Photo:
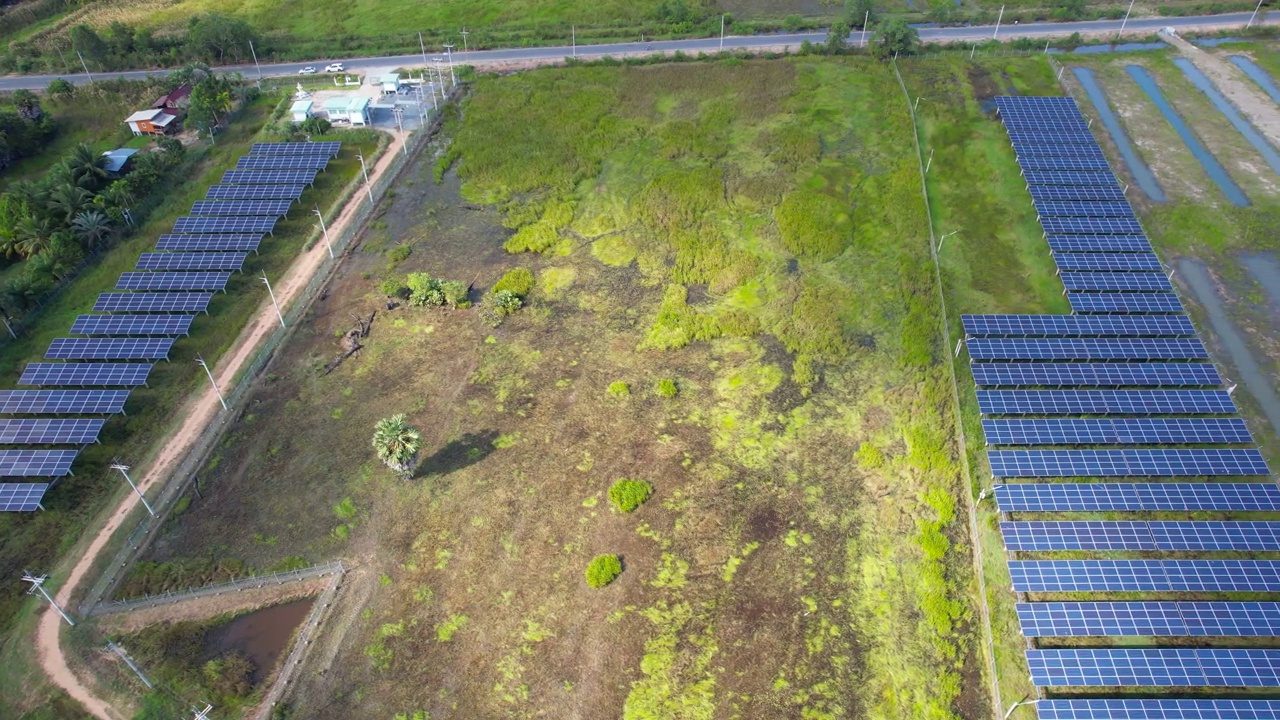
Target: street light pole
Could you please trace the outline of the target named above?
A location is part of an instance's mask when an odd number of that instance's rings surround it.
[[[451,44],[447,44],[442,46],[446,51],[450,71],[451,81],[451,87],[456,86],[456,77],[454,73],[454,66],[452,61],[451,50],[455,46]]]
[[[76,53],[81,62],[87,77],[90,83],[93,84],[94,82],[93,78],[82,55],[79,50],[75,50]]]
[[[313,211],[318,218],[327,247],[329,255],[333,260],[334,254],[327,229],[327,228],[324,222],[322,213],[319,210],[317,206]]]
[[[1134,4],[1135,0],[1131,0],[1123,20],[1119,31],[1117,34],[1117,40],[1122,36]],[[1261,4],[1261,0],[1260,0],[1259,5]]]
[[[366,184],[366,188],[370,202],[373,203],[373,198],[369,181],[366,164],[362,154],[361,153],[357,153],[359,159],[361,163],[363,176]]]
[[[262,73],[256,54],[256,51],[253,44],[250,39],[249,44],[254,60],[257,69],[258,79],[258,86],[261,87]]]
[[[724,49],[725,27],[725,14],[722,14],[721,20],[719,49],[722,51]]]
[[[124,477],[130,486],[141,501],[145,508],[152,517],[155,517],[155,512],[137,486],[132,480],[128,473],[130,466],[123,464],[118,461],[114,461],[109,467],[119,471]]]
[[[195,361],[198,364],[204,369],[213,388],[224,410],[229,409],[217,383],[209,367],[200,354],[197,354]]]
[[[1259,0],[1259,1],[1255,9],[1246,25],[1246,29],[1250,28],[1257,16],[1260,10],[1263,0]]]
[[[1000,9],[996,26],[993,35],[993,39],[998,39],[998,33],[999,31],[1003,13],[1005,7],[1003,4]]]
[[[33,594],[38,591],[70,626],[75,626],[74,622],[67,614],[55,601],[44,588],[43,584],[47,578],[47,575],[42,575],[38,577],[34,576],[28,571],[24,571],[23,581],[31,583],[32,587],[27,594]]]
[[[277,314],[282,327],[286,327],[284,319],[281,310],[270,283],[264,271],[260,277],[261,281],[266,285],[269,295]]]

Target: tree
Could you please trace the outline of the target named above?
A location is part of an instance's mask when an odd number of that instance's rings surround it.
[[[408,424],[406,414],[398,414],[379,421],[375,426],[372,443],[378,458],[398,473],[408,476],[412,471],[416,462],[416,458],[421,446],[421,436],[419,431]]]
[[[100,248],[110,236],[112,229],[110,219],[100,210],[95,209],[82,212],[75,217],[71,224],[71,228],[76,234],[84,250],[88,252],[94,252]]]
[[[843,20],[837,20],[830,28],[827,39],[827,52],[834,54],[843,48],[851,32],[849,24]]]
[[[29,216],[29,209],[24,200],[10,193],[0,194],[0,256],[10,258],[20,255],[18,227],[22,220]]]
[[[40,105],[38,97],[30,91],[25,89],[19,89],[14,91],[12,99],[16,106],[19,115],[24,119],[33,122],[38,121],[43,115],[43,111]]]
[[[93,195],[87,189],[73,185],[59,185],[49,195],[48,206],[49,210],[69,225],[75,216],[92,203]]]
[[[872,41],[873,54],[881,58],[891,58],[898,54],[907,55],[913,53],[919,41],[918,31],[914,28],[909,26],[904,18],[894,17],[877,26]]]
[[[91,189],[96,189],[100,182],[106,179],[108,174],[105,168],[105,160],[102,155],[92,150],[88,145],[80,143],[63,159],[63,164],[66,168],[72,182],[78,186]]]
[[[256,39],[256,35],[251,26],[242,20],[215,13],[193,17],[189,23],[188,34],[188,42],[191,49],[197,54],[221,62],[241,59],[250,56],[249,42]]]
[[[29,215],[20,221],[15,230],[18,252],[25,258],[31,258],[48,249],[55,229],[54,223],[48,218]]]
[[[109,48],[105,41],[88,25],[81,24],[73,27],[71,31],[71,38],[73,49],[81,54],[86,61],[91,60],[100,65],[102,60],[108,56]]]
[[[845,6],[849,24],[854,28],[861,30],[865,27],[878,23],[878,17],[874,7],[874,0],[846,0]]]

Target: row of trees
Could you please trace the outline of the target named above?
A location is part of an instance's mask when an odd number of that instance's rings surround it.
[[[36,95],[28,90],[16,90],[12,96],[14,111],[0,110],[0,172],[16,161],[38,153],[51,139],[55,134],[56,126],[52,119],[44,112]]]

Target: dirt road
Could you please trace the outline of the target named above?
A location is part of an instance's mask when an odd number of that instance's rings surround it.
[[[40,615],[36,634],[37,656],[42,668],[52,681],[82,705],[88,713],[102,720],[116,720],[124,717],[95,696],[71,669],[59,643],[60,617],[51,607]],[[218,398],[210,387],[187,402],[182,422],[176,431],[164,441],[160,451],[138,483],[143,491],[167,478],[174,466],[191,451],[204,428],[222,412]],[[270,302],[263,304],[227,354],[218,363],[214,371],[220,386],[227,387],[252,358],[261,345],[276,329],[279,321]],[[131,493],[126,495],[77,561],[56,596],[58,603],[65,606],[114,533],[138,503],[137,496]],[[321,240],[294,262],[285,275],[273,288],[282,308],[290,306],[307,284],[329,261],[327,246]],[[332,235],[340,234],[352,223],[360,203],[369,201],[364,193],[356,193],[336,220],[328,226]],[[374,182],[386,172],[405,141],[404,135],[397,135],[370,174],[370,182]]]

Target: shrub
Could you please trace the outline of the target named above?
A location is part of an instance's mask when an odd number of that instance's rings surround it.
[[[470,307],[470,302],[468,299],[468,286],[460,281],[450,281],[441,281],[440,288],[443,295],[445,303],[451,307],[458,308],[463,308]]]
[[[678,388],[673,380],[664,378],[659,380],[656,385],[655,390],[656,394],[662,397],[669,398],[675,397],[678,393]]]
[[[331,122],[324,118],[316,117],[312,117],[300,123],[299,127],[303,132],[313,135],[323,135],[329,133],[332,128]]]
[[[620,512],[627,513],[633,512],[652,495],[652,486],[649,482],[626,479],[617,480],[611,487],[608,494],[611,501]]]
[[[425,273],[411,273],[406,276],[405,283],[409,291],[408,299],[411,304],[416,306],[441,305],[445,303],[445,298],[440,281]]]
[[[407,259],[411,255],[412,249],[410,245],[402,243],[390,248],[386,253],[389,261],[395,265]]]
[[[625,382],[621,381],[617,381],[610,384],[608,388],[608,392],[615,397],[620,398],[624,398],[629,397],[630,393],[629,385]]]
[[[495,294],[506,291],[522,299],[534,288],[534,277],[531,271],[522,267],[511,270],[504,274],[500,280],[495,284],[491,292]]]
[[[596,556],[587,566],[585,573],[587,583],[590,587],[597,588],[605,587],[613,581],[622,571],[621,562],[617,555],[610,554]]]
[[[389,297],[398,297],[402,299],[407,299],[409,294],[409,289],[403,282],[393,279],[389,279],[383,281],[379,286],[380,292]]]
[[[524,305],[520,297],[507,290],[500,290],[485,296],[481,314],[483,320],[492,327],[496,327],[502,323],[503,319],[519,310]]]

